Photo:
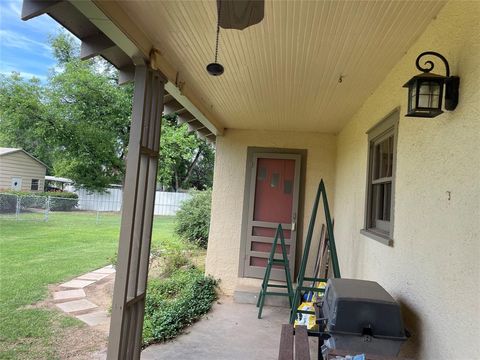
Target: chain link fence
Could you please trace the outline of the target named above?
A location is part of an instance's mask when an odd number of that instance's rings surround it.
[[[13,220],[48,221],[56,217],[64,216],[69,214],[81,216],[97,223],[108,217],[109,221],[113,219],[120,221],[120,215],[122,207],[121,194],[114,196],[87,194],[80,193],[78,198],[66,198],[55,196],[40,196],[33,194],[22,194],[0,193],[0,220]],[[157,192],[156,197],[154,210],[156,215],[175,215],[176,211],[180,208],[182,202],[189,198],[190,194],[171,193]]]
[[[5,193],[0,193],[0,219],[30,220],[39,221],[47,221],[52,212],[67,212],[78,211],[78,199],[72,198],[66,198],[45,196],[29,195],[21,195]]]

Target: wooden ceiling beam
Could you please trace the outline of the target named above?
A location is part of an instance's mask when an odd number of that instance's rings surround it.
[[[115,43],[105,35],[103,33],[100,33],[81,39],[81,46],[80,57],[82,60],[86,60],[96,56],[109,49],[116,47]]]
[[[46,13],[58,4],[62,2],[62,0],[48,0],[44,1],[32,0],[23,0],[21,16],[21,19],[25,21]]]

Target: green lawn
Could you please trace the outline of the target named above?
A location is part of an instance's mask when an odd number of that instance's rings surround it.
[[[120,219],[119,215],[106,214],[101,216],[97,224],[95,213],[61,213],[55,212],[50,214],[48,222],[38,221],[20,221],[0,219],[0,359],[12,359],[55,358],[52,341],[54,327],[64,327],[73,325],[76,321],[53,310],[33,309],[26,307],[47,297],[47,285],[61,282],[110,263],[117,250]],[[173,233],[174,217],[155,217],[153,229],[153,247],[170,250],[183,249],[185,245]]]

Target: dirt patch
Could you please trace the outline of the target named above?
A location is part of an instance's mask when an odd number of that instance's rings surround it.
[[[51,345],[56,358],[63,359],[76,359],[80,360],[95,359],[105,359],[108,340],[109,327],[109,323],[104,323],[94,326],[90,326],[77,319],[73,315],[66,313],[60,311],[53,299],[53,293],[58,291],[67,290],[57,285],[49,285],[49,297],[43,301],[28,307],[33,308],[54,309],[58,314],[53,323],[53,340]],[[112,299],[115,274],[112,274],[84,288],[86,296],[85,298],[98,306],[94,311],[99,311],[103,310],[109,313]]]
[[[106,358],[106,351],[108,342],[109,324],[108,322],[94,326],[90,326],[75,318],[75,316],[67,313],[61,312],[56,305],[59,302],[53,300],[53,293],[59,291],[67,290],[57,285],[49,285],[49,297],[43,301],[28,307],[33,308],[40,308],[54,310],[58,313],[58,317],[55,317],[53,325],[54,332],[51,347],[52,352],[55,358],[84,360],[91,359],[97,360]],[[115,274],[111,274],[106,277],[84,288],[86,297],[84,298],[98,306],[96,309],[84,311],[86,312],[99,311],[103,310],[110,314],[114,286]],[[150,261],[149,277],[164,277],[165,265],[164,257],[159,254],[155,254]],[[187,251],[187,258],[199,268],[204,268],[205,256],[205,250]]]
[[[96,329],[85,324],[81,324],[78,326],[63,328],[61,326],[55,327],[56,336],[53,345],[54,346],[56,355],[61,359],[75,359],[79,360],[96,359],[101,359],[105,358],[108,340],[108,336],[105,331]]]

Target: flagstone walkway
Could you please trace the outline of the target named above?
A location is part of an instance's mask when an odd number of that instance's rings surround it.
[[[56,291],[53,292],[53,300],[58,308],[82,321],[91,327],[99,325],[108,328],[110,318],[106,310],[89,300],[84,289],[89,286],[93,285],[102,280],[113,280],[115,270],[112,264],[77,277],[69,281],[59,285]]]

